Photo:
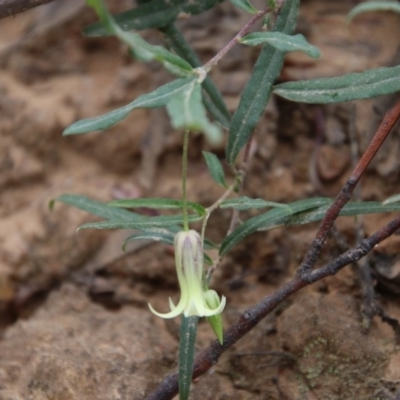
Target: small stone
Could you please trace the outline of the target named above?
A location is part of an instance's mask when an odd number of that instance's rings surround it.
[[[348,148],[344,146],[337,147],[333,147],[328,145],[322,145],[318,152],[317,159],[317,167],[318,173],[321,179],[327,181],[331,181],[336,179],[342,175],[342,174],[350,164],[350,156]]]

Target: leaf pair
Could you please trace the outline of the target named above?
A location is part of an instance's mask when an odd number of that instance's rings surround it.
[[[64,194],[57,198],[56,200],[76,207],[105,219],[107,221],[103,221],[85,224],[79,227],[80,230],[89,228],[100,229],[112,229],[116,228],[129,229],[135,229],[155,235],[159,234],[159,240],[163,242],[163,237],[167,232],[172,235],[181,230],[180,226],[183,222],[183,218],[182,214],[170,216],[144,216],[127,210],[90,199],[84,196]],[[181,204],[177,200],[173,205],[171,199],[149,199],[148,203],[145,199],[135,199],[130,201],[119,200],[115,202],[123,207],[127,206],[132,207],[166,208],[181,209]],[[189,202],[189,207],[200,212],[193,215],[189,215],[189,220],[192,222],[201,220],[203,218],[204,208],[198,204]],[[165,200],[171,204],[168,206],[162,207],[160,203]]]

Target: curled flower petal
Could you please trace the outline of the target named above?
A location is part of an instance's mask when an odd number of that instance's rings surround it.
[[[204,290],[203,285],[204,272],[203,271],[203,247],[200,235],[193,230],[178,232],[175,237],[174,245],[175,249],[175,261],[178,279],[181,291],[181,297],[177,307],[170,298],[169,303],[171,311],[168,313],[157,313],[149,303],[150,310],[156,315],[163,318],[172,318],[182,313],[187,317],[194,316],[207,317],[219,314],[223,311],[227,300],[224,296],[220,299],[217,293],[212,290]]]

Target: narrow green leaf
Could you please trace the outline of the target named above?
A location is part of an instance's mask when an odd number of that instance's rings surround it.
[[[379,213],[392,212],[396,212],[400,211],[400,204],[398,203],[384,204],[380,202],[351,202],[346,204],[340,212],[338,216],[348,216],[372,214]],[[291,216],[285,221],[283,225],[287,226],[300,225],[322,220],[324,217],[329,205],[327,205],[314,210],[310,211]]]
[[[193,15],[198,14],[211,8],[224,0],[152,0],[133,9],[115,15],[114,17],[119,26],[126,31],[135,30],[139,30],[164,27],[173,22],[177,17],[180,12]],[[89,36],[103,36],[109,34],[100,23],[95,23],[85,28],[84,33]]]
[[[220,92],[208,76],[202,83],[202,87],[205,94],[203,100],[207,110],[224,128],[229,129],[230,121],[231,117],[224,100]],[[173,24],[171,24],[159,29],[165,34],[167,43],[174,51],[178,55],[190,63],[190,65],[194,68],[200,67],[202,64],[196,53],[189,44],[178,28]]]
[[[374,69],[359,73],[352,73],[344,75],[340,77],[326,78],[293,82],[288,82],[274,86],[274,93],[289,100],[307,103],[334,103],[369,98],[392,93],[400,90],[400,66]]]
[[[201,85],[197,80],[192,80],[186,84],[184,88],[176,94],[170,100],[166,105],[173,127],[179,129],[179,128],[203,132],[210,143],[215,144],[219,144],[222,140],[222,133],[219,127],[208,120],[204,106],[202,102]]]
[[[241,43],[246,45],[255,46],[268,43],[273,46],[277,49],[286,52],[301,51],[313,58],[320,58],[320,52],[318,48],[309,44],[305,37],[301,34],[292,35],[288,35],[280,32],[256,32],[248,35],[244,37],[240,40]]]
[[[195,78],[186,78],[184,79],[178,79],[166,84],[147,94],[142,95],[132,102],[120,108],[103,115],[97,117],[81,120],[74,123],[64,130],[63,135],[71,135],[106,129],[117,123],[123,119],[133,110],[137,108],[156,108],[164,106],[170,101],[172,97],[176,95],[181,91],[185,89],[186,85]]]
[[[136,198],[134,199],[126,199],[114,200],[107,204],[113,207],[129,208],[133,208],[144,207],[154,209],[183,209],[183,201],[179,200],[164,198]],[[207,213],[204,207],[197,203],[188,201],[187,203],[187,207],[193,210],[200,216],[203,216]]]
[[[122,41],[128,45],[137,57],[143,61],[147,61],[156,60],[162,64],[168,70],[172,73],[181,76],[189,76],[192,72],[192,67],[182,58],[170,52],[161,46],[154,46],[148,43],[135,33],[127,32],[120,28],[108,11],[104,3],[104,0],[86,0],[88,5],[89,5],[95,10],[107,32],[115,35]]]
[[[276,208],[246,221],[227,237],[223,241],[220,248],[220,254],[224,255],[241,240],[250,234],[256,231],[263,231],[282,226],[295,226],[314,222],[322,220],[332,202],[330,198],[312,198],[314,199],[301,200],[287,205],[293,211],[289,212],[282,208]],[[349,216],[390,212],[400,212],[400,203],[393,203],[385,205],[380,202],[351,202],[346,204],[340,212],[338,216]]]
[[[175,227],[179,229],[171,229],[175,226],[170,226],[167,228],[153,228],[144,230],[131,235],[124,240],[122,248],[125,252],[126,245],[130,242],[134,240],[151,240],[163,243],[167,245],[174,246],[174,240],[176,233],[182,228],[178,227]],[[204,243],[204,249],[208,250],[217,248],[217,246],[209,240],[205,238]],[[206,254],[204,254],[204,260],[208,265],[212,265],[213,263],[210,257]]]
[[[250,2],[249,0],[230,0],[235,6],[251,14],[256,14],[258,11]]]
[[[257,216],[249,219],[237,228],[223,240],[220,249],[220,256],[224,255],[243,239],[252,233],[253,233],[260,229],[270,229],[284,224],[289,216],[308,210],[317,208],[331,203],[331,199],[327,198],[314,198],[303,200],[288,204],[288,208],[279,207]]]
[[[140,216],[141,219],[124,221],[120,220],[111,220],[98,222],[88,223],[80,226],[77,230],[88,229],[114,229],[118,228],[123,229],[132,229],[145,230],[154,228],[158,228],[169,227],[177,224],[182,225],[183,223],[183,215],[175,215],[173,216],[153,216],[155,217]],[[195,222],[200,221],[202,217],[195,215],[188,215],[188,222]]]
[[[205,159],[207,166],[214,181],[220,185],[225,188],[227,187],[225,176],[221,162],[215,154],[209,152],[203,151],[203,155]]]
[[[182,315],[180,331],[179,360],[179,400],[189,400],[190,389],[193,373],[193,367],[195,351],[195,346],[197,331],[197,327],[199,318],[195,316],[189,317]]]
[[[252,75],[245,88],[242,95],[237,109],[233,117],[231,122],[226,153],[227,155],[227,160],[230,165],[234,164],[237,156],[249,139],[269,100],[274,81],[279,77],[283,62],[285,53],[268,44],[263,47],[255,66]],[[299,0],[294,0],[285,2],[276,20],[274,30],[288,34],[293,33],[296,23],[299,4]]]
[[[68,194],[64,194],[55,199],[55,200],[75,207],[82,210],[106,219],[126,221],[136,221],[142,218],[139,214],[135,213],[125,210],[112,207],[104,203],[90,199],[85,196]]]
[[[396,194],[396,195],[391,196],[386,199],[382,202],[383,205],[387,205],[392,203],[399,202],[400,200],[400,194]]]
[[[233,208],[241,211],[246,210],[253,209],[272,208],[277,207],[286,208],[287,211],[291,212],[290,207],[286,204],[263,200],[264,199],[252,199],[243,195],[242,197],[233,198],[224,201],[220,204],[220,208]]]
[[[123,251],[125,251],[127,244],[132,241],[137,240],[151,240],[163,243],[167,245],[174,246],[174,240],[175,234],[167,229],[159,228],[155,228],[133,234],[126,238],[122,246]]]
[[[164,26],[174,21],[178,15],[185,0],[173,0],[169,1],[165,0],[153,0],[128,11],[115,15],[114,17],[119,26],[125,31],[134,30],[138,30],[156,28]],[[84,28],[84,34],[88,36],[103,36],[108,34],[108,33],[101,23],[96,23]]]
[[[400,13],[400,3],[393,1],[368,1],[363,3],[362,3],[353,8],[346,18],[346,22],[349,23],[353,18],[362,13],[368,12],[383,11],[391,11],[395,12]]]

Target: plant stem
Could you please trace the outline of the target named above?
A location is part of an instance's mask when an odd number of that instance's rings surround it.
[[[231,116],[228,110],[222,95],[216,86],[215,86],[210,77],[206,77],[206,79],[201,83],[206,96],[204,96],[204,103],[207,109],[225,128],[229,128]],[[189,44],[174,23],[158,29],[165,34],[166,40],[169,45],[179,56],[183,58],[196,68],[202,66],[201,62],[196,53]]]
[[[188,153],[189,131],[185,129],[184,136],[183,146],[182,163],[182,190],[183,212],[183,227],[185,231],[189,230],[188,218],[187,197],[187,169]]]
[[[246,144],[243,155],[243,157],[239,171],[235,171],[236,178],[238,181],[238,190],[237,192],[239,196],[243,189],[245,176],[246,176],[250,155],[251,146],[252,142],[252,137],[250,137]],[[237,225],[239,220],[239,210],[234,209],[232,215],[229,228],[227,234],[228,235],[233,232]]]
[[[250,30],[255,23],[268,13],[271,9],[269,7],[264,10],[260,11],[251,18],[243,27],[213,58],[211,58],[203,67],[207,72],[213,67],[224,57],[226,53],[234,47]],[[283,3],[281,0],[280,4],[277,4],[275,11],[281,7]]]

